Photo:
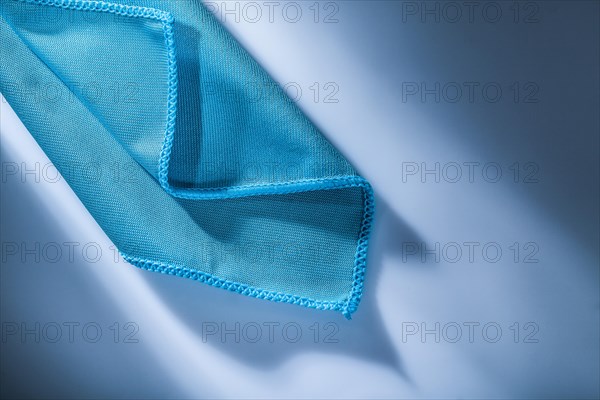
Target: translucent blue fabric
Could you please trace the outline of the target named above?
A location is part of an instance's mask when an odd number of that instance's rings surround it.
[[[2,0],[0,27],[0,90],[67,181],[128,262],[145,269],[190,278],[250,296],[342,312],[348,317],[355,311],[362,293],[367,247],[374,206],[371,188],[259,66],[198,1],[122,0],[117,3],[74,0]]]

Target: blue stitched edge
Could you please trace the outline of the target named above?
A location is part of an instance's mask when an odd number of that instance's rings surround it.
[[[248,296],[277,302],[281,302],[300,305],[321,310],[328,310],[343,311],[346,302],[321,301],[295,295],[263,289],[253,287],[249,285],[223,279],[207,273],[182,266],[175,266],[168,264],[131,256],[121,252],[120,253],[125,261],[141,269],[197,280],[204,283],[227,290]]]
[[[99,11],[112,13],[125,16],[138,17],[142,17],[159,20],[164,22],[168,21],[171,23],[173,19],[172,15],[167,12],[153,8],[120,4],[101,1],[89,0],[16,0],[21,2],[53,6],[66,9],[71,9],[83,11]]]
[[[226,188],[201,188],[183,189],[171,187],[168,178],[169,164],[175,131],[178,85],[176,55],[173,27],[174,18],[171,13],[153,8],[89,0],[17,0],[17,1],[77,10],[106,12],[133,17],[140,17],[158,20],[162,23],[167,53],[168,81],[167,118],[165,136],[159,159],[158,178],[162,188],[175,197],[194,199],[221,199],[261,195],[286,194],[311,191],[361,187],[363,191],[363,217],[360,228],[352,278],[352,290],[347,299],[339,302],[323,301],[256,288],[251,286],[218,278],[209,274],[182,266],[174,266],[163,263],[131,256],[121,252],[122,257],[131,264],[143,269],[197,280],[210,285],[253,297],[279,302],[296,304],[315,309],[340,311],[348,320],[356,310],[362,297],[369,237],[372,229],[375,203],[372,187],[365,179],[359,176],[347,176],[317,179],[308,179],[290,182],[224,187]]]
[[[338,302],[324,301],[257,288],[249,285],[220,278],[210,274],[183,266],[177,266],[152,260],[131,256],[121,252],[120,253],[124,260],[133,265],[142,269],[191,279],[251,297],[273,301],[295,304],[314,309],[340,311],[347,319],[351,319],[351,314],[355,312],[362,298],[366,265],[368,243],[374,217],[374,194],[368,182],[363,188],[363,219],[361,224],[352,277],[352,289],[350,295],[345,299]]]
[[[365,188],[370,186],[364,178],[355,175],[326,178],[307,179],[290,182],[279,182],[260,184],[248,184],[241,186],[235,186],[216,188],[175,188],[169,182],[169,165],[174,141],[177,106],[178,79],[177,74],[176,51],[172,25],[173,19],[169,13],[164,13],[169,16],[169,20],[163,22],[168,65],[168,87],[167,120],[165,135],[159,159],[158,176],[161,187],[174,197],[202,200],[215,199],[224,199],[262,195],[287,194],[310,191],[356,187],[360,186]],[[58,0],[45,0],[49,1],[60,1]]]
[[[373,191],[368,181],[363,188],[363,219],[361,225],[355,257],[353,276],[352,291],[342,312],[347,319],[351,319],[351,314],[355,312],[362,298],[366,268],[368,245],[374,220],[375,204]]]

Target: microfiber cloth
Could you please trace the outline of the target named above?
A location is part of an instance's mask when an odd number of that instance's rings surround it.
[[[252,297],[341,312],[348,318],[357,308],[362,295],[368,241],[374,210],[373,192],[369,185],[307,118],[289,97],[199,1],[125,0],[114,2],[71,0],[2,0],[0,26],[0,89],[19,117],[127,262],[140,268],[192,279]]]

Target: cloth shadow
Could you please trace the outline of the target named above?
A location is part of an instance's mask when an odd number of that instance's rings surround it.
[[[402,241],[420,241],[416,234],[389,206],[382,198],[377,198],[375,224],[369,251],[364,293],[358,310],[349,322],[340,314],[327,311],[320,311],[292,305],[271,302],[243,296],[185,279],[167,278],[163,275],[140,272],[173,313],[196,334],[199,340],[254,367],[269,369],[275,368],[298,354],[323,353],[361,359],[386,366],[393,369],[406,380],[410,381],[400,355],[395,348],[391,339],[392,332],[388,332],[383,322],[376,297],[378,280],[386,256],[399,257]]]

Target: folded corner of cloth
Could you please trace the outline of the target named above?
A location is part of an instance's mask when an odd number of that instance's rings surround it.
[[[362,295],[368,243],[374,212],[374,196],[370,185],[317,129],[286,94],[200,2],[173,2],[166,0],[121,0],[113,2],[76,0],[9,0],[1,2],[0,29],[1,39],[0,91],[76,194],[128,262],[141,268],[189,278],[252,297],[301,305],[315,309],[340,311],[348,318],[356,310]],[[79,171],[91,165],[101,171],[112,171],[93,178]]]

